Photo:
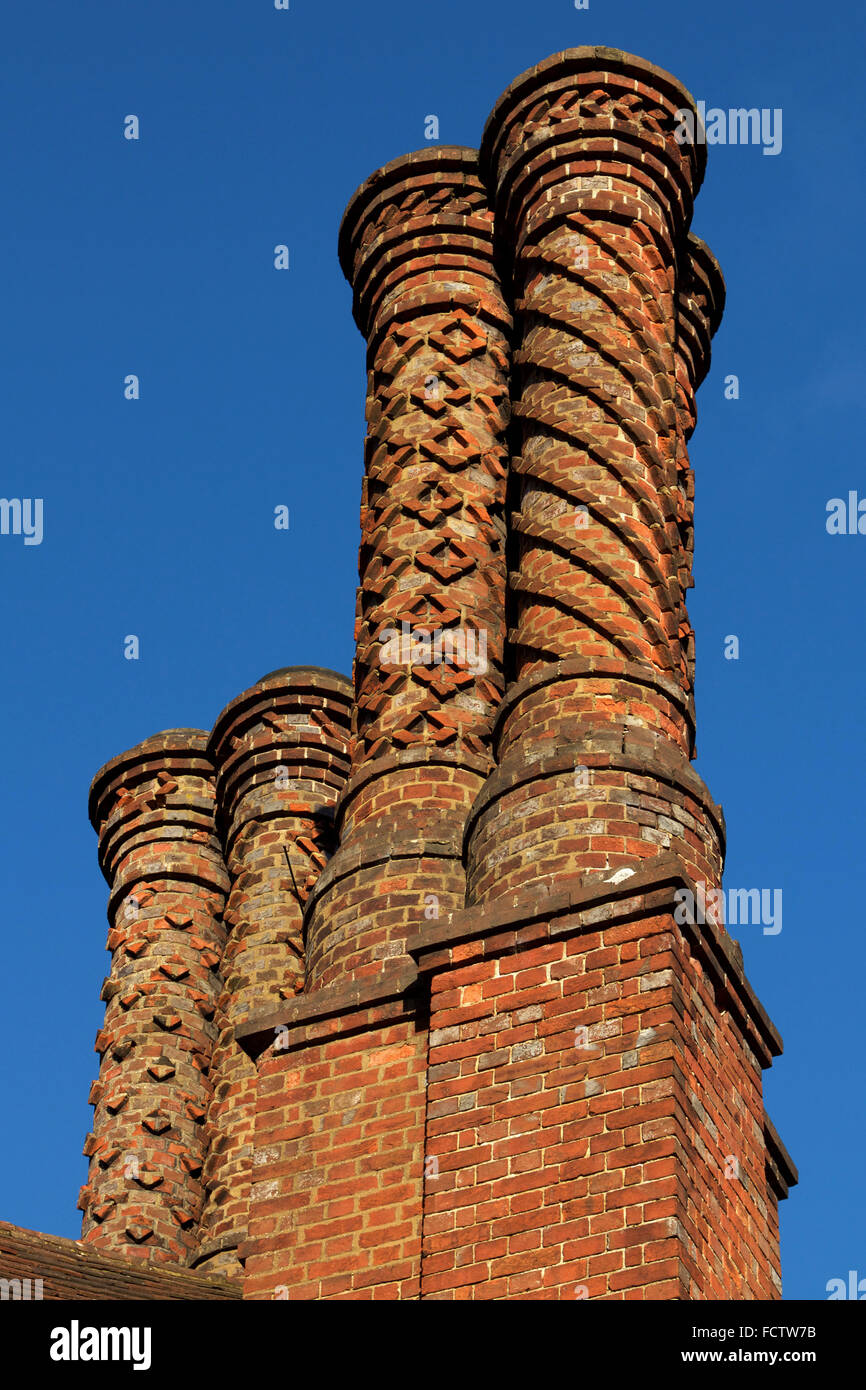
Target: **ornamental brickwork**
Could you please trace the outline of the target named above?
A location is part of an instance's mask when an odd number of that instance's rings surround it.
[[[745,977],[741,950],[718,916],[683,920],[681,898],[722,886],[724,816],[695,770],[695,647],[685,599],[692,582],[695,486],[687,451],[726,293],[718,262],[690,227],[707,149],[677,140],[678,112],[695,104],[678,80],[641,59],[604,47],[561,52],[518,76],[493,107],[478,149],[433,146],[395,160],[366,179],[347,205],[338,250],[366,347],[368,382],[353,680],[317,668],[290,667],[263,678],[220,713],[212,731],[168,730],[106,764],[93,783],[90,805],[109,896],[110,960],[82,1209],[84,1249],[134,1268],[146,1298],[163,1270],[167,1297],[461,1299],[779,1299],[778,1206],[797,1174],[763,1107],[762,1077],[782,1043]]]

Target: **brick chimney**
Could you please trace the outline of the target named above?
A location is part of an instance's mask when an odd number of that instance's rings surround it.
[[[203,1196],[204,1123],[211,1096],[209,1072],[216,1033],[214,1017],[221,986],[218,968],[224,945],[223,906],[229,884],[214,825],[214,769],[207,752],[207,734],[196,730],[170,730],[152,737],[106,764],[95,777],[90,791],[90,817],[99,837],[100,865],[110,886],[108,947],[113,958],[101,995],[106,1004],[105,1021],[95,1043],[101,1059],[99,1077],[90,1090],[95,1119],[84,1150],[90,1161],[89,1178],[78,1203],[84,1212],[83,1239],[102,1250],[160,1263],[185,1264],[194,1249]]]
[[[707,151],[675,138],[693,98],[671,75],[618,49],[575,48],[518,76],[494,107],[479,150],[433,146],[378,169],[348,203],[338,248],[368,352],[367,418],[353,683],[311,667],[268,675],[222,711],[211,735],[172,730],[109,763],[95,779],[90,807],[110,888],[111,962],[84,1210],[86,1240],[114,1252],[241,1279],[245,1299],[771,1299],[780,1297],[778,1206],[797,1173],[763,1108],[762,1077],[782,1043],[745,976],[742,952],[723,922],[724,817],[695,769],[694,644],[685,599],[692,582],[694,484],[687,450],[726,292],[717,260],[689,228]]]
[[[565,874],[635,869],[646,859],[676,847],[701,879],[718,882],[724,835],[721,814],[688,762],[694,745],[692,632],[684,601],[690,584],[691,493],[686,441],[693,425],[697,373],[708,362],[710,324],[701,318],[703,301],[694,297],[688,225],[705,158],[705,147],[675,143],[676,110],[692,102],[684,87],[646,63],[594,50],[576,50],[541,64],[516,80],[495,106],[482,141],[482,165],[493,192],[498,237],[512,252],[510,285],[515,311],[514,434],[511,460],[508,691],[495,731],[499,768],[475,806],[467,828],[470,902],[484,902]],[[709,253],[701,260],[718,303],[723,296],[721,277]],[[681,307],[689,335],[679,352]],[[699,340],[705,356],[697,365],[689,351]],[[644,775],[643,795],[636,793],[636,773]]]
[[[293,998],[305,985],[303,911],[309,893],[335,847],[333,808],[348,773],[350,750],[351,684],[344,676],[319,668],[291,667],[271,673],[230,703],[217,719],[208,745],[217,773],[217,820],[232,885],[225,908],[226,945],[221,964],[223,987],[216,1013],[218,1031],[211,1071],[213,1091],[206,1127],[208,1154],[204,1169],[206,1198],[194,1263],[201,1273],[239,1276],[242,1272],[237,1250],[247,1235],[251,1186],[255,1177],[252,1160],[256,1095],[256,1067],[234,1038],[234,1029],[254,1012]]]
[[[217,1003],[217,1034],[211,1070],[214,1091],[206,1126],[207,1154],[203,1177],[206,1196],[194,1263],[201,1274],[240,1276],[239,1246],[246,1237],[253,1173],[253,1137],[256,1114],[256,1067],[235,1040],[235,1028],[254,1012],[296,996],[304,985],[303,907],[334,847],[334,804],[348,773],[352,688],[344,675],[314,667],[296,666],[273,672],[230,703],[215,722],[209,748],[217,774],[217,819],[231,884],[224,916],[227,939],[221,965],[222,991]]]
[[[377,976],[386,962],[403,962],[406,933],[424,912],[431,918],[464,904],[465,880],[461,856],[465,816],[491,767],[491,722],[503,689],[505,428],[507,421],[507,333],[511,325],[493,265],[493,223],[473,150],[434,146],[395,161],[372,175],[356,192],[344,214],[339,243],[341,267],[354,288],[354,316],[368,343],[367,432],[356,628],[354,753],[350,780],[338,806],[339,851],[318,882],[309,909],[310,988]]]
[[[252,1214],[246,1284],[256,1298],[377,1289],[379,1296],[417,1297],[419,1288],[426,1068],[425,1006],[412,988],[416,970],[405,954],[406,936],[424,920],[437,921],[466,901],[461,839],[468,810],[492,767],[490,726],[503,689],[505,445],[509,318],[493,262],[493,222],[473,150],[443,147],[413,153],[374,173],[351,198],[340,232],[340,262],[354,289],[355,318],[368,343],[367,434],[356,630],[354,747],[351,777],[336,809],[340,847],[314,888],[307,909],[309,974],[305,996],[283,1012],[258,1017],[238,1031],[256,1053],[277,1025],[287,1030],[282,1057],[272,1044],[260,1064],[260,1087],[281,1102],[258,1112],[256,1133],[263,1193]]]
[[[676,80],[638,58],[591,47],[559,54],[520,76],[498,100],[480,148],[514,313],[513,446],[510,471],[507,690],[493,729],[497,764],[466,820],[468,911],[420,931],[408,943],[431,996],[422,1293],[436,1297],[771,1298],[779,1293],[777,1204],[792,1170],[763,1111],[760,1073],[782,1046],[742,973],[742,955],[715,914],[683,920],[682,903],[720,886],[725,832],[721,813],[694,770],[693,637],[684,602],[691,575],[693,493],[686,446],[695,424],[694,393],[705,372],[725,293],[718,265],[688,229],[706,150],[675,141],[676,111],[694,103]]]

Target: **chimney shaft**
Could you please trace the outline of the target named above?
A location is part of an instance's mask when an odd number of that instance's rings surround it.
[[[311,988],[378,974],[386,962],[402,958],[407,930],[465,903],[461,842],[466,814],[491,766],[491,723],[503,689],[504,599],[504,500],[509,318],[494,267],[492,218],[473,151],[432,146],[380,169],[359,188],[347,208],[340,234],[341,266],[354,287],[355,319],[368,341],[368,398],[355,661],[355,743],[351,778],[338,809],[340,849],[316,888],[308,919]]]
[[[98,1248],[132,1258],[185,1265],[194,1248],[202,1202],[203,1126],[211,1093],[208,1076],[216,1031],[213,1020],[220,989],[218,967],[224,943],[222,913],[228,881],[214,827],[214,782],[205,733],[193,730],[171,730],[153,737],[105,765],[91,784],[90,815],[99,836],[100,864],[111,888],[109,905],[111,968],[101,994],[106,1003],[105,1021],[95,1043],[102,1063],[91,1093],[95,1119],[84,1149],[90,1161],[89,1179],[78,1204],[84,1209],[83,1238]]]
[[[296,667],[272,673],[230,703],[217,719],[208,745],[217,773],[217,820],[231,883],[225,914],[226,944],[221,966],[224,987],[217,1008],[218,1035],[212,1062],[213,1093],[206,1129],[208,1152],[203,1174],[206,1196],[194,1263],[201,1273],[240,1276],[239,1248],[246,1237],[252,1180],[257,1075],[255,1065],[235,1041],[234,1030],[254,1013],[292,998],[304,989],[303,909],[308,895],[335,847],[332,809],[348,773],[350,751],[351,683],[342,675],[317,668]]]
[[[676,143],[677,110],[693,104],[685,88],[651,65],[612,50],[580,49],[556,56],[519,77],[499,100],[485,129],[480,159],[495,208],[498,240],[512,252],[511,290],[515,315],[510,531],[508,689],[494,733],[499,765],[476,803],[467,826],[469,901],[481,903],[569,873],[600,874],[636,866],[666,849],[680,849],[698,877],[715,884],[720,877],[723,833],[720,812],[688,763],[694,747],[692,634],[684,594],[691,581],[691,478],[685,444],[694,422],[693,398],[718,318],[721,278],[709,253],[699,261],[687,230],[705,159],[704,147]],[[703,270],[717,301],[709,318],[697,287]]]

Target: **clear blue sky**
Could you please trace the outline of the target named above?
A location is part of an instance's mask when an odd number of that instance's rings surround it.
[[[3,670],[0,775],[3,928],[1,1217],[25,1226],[75,1237],[95,1034],[102,1019],[106,893],[85,808],[89,779],[104,760],[166,726],[208,727],[226,702],[274,667],[304,662],[350,671],[362,468],[364,356],[335,252],[339,216],[356,185],[381,163],[424,144],[424,116],[438,114],[442,143],[476,144],[492,102],[517,73],[560,48],[590,42],[625,48],[675,73],[707,106],[783,108],[783,151],[773,158],[757,147],[713,146],[694,224],[721,260],[729,295],[692,449],[697,486],[695,583],[689,607],[697,635],[698,767],[729,820],[727,886],[783,889],[783,932],[740,929],[749,976],[786,1041],[786,1054],[765,1078],[767,1107],[801,1170],[801,1185],[782,1208],[786,1296],[823,1299],[828,1279],[866,1270],[863,1212],[863,991],[864,583],[866,536],[828,536],[826,501],[866,487],[863,451],[863,8],[855,2],[687,5],[667,0],[594,0],[581,12],[568,0],[437,0],[436,4],[294,0],[286,14],[267,0],[68,3],[7,6],[0,45],[0,173],[3,188],[0,496],[44,498],[44,542],[0,535]],[[141,660],[125,661],[121,642],[131,632],[141,639]],[[290,246],[292,269],[273,269],[274,244]],[[141,400],[123,400],[126,374],[140,375]],[[139,115],[141,140],[123,139],[124,116]],[[724,400],[723,377],[738,374],[740,400]],[[290,531],[272,527],[277,504],[290,507]],[[740,637],[740,660],[724,660],[726,635]]]

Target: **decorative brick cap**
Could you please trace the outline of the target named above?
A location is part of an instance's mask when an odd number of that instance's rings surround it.
[[[676,140],[679,110],[697,111],[693,96],[672,75],[635,56],[605,47],[584,47],[555,54],[518,77],[499,98],[486,124],[480,148],[481,173],[497,212],[498,240],[518,249],[550,231],[555,218],[562,220],[581,209],[628,223],[636,218],[647,224],[672,257],[691,220],[693,201],[703,181],[707,158],[706,144]],[[611,98],[604,110],[582,99],[601,89]],[[587,166],[601,177],[601,188],[593,176],[587,184]],[[549,120],[543,114],[544,103],[551,112]],[[605,175],[609,164],[613,182]]]
[[[209,753],[216,764],[221,754],[223,741],[247,710],[259,705],[264,706],[277,695],[309,695],[311,705],[331,699],[344,706],[347,725],[351,718],[353,687],[351,679],[341,673],[325,668],[309,666],[291,666],[277,669],[260,678],[255,684],[232,699],[217,716],[208,741]]]
[[[422,173],[426,170],[443,174],[452,171],[458,183],[468,175],[480,183],[478,152],[474,147],[432,145],[396,158],[377,169],[362,182],[348,202],[341,221],[338,238],[338,252],[341,268],[350,285],[354,279],[354,242],[373,203],[383,195],[401,184],[408,177]]]
[[[480,146],[480,164],[485,171],[492,167],[493,149],[505,123],[515,107],[530,96],[535,96],[551,83],[587,71],[622,77],[656,87],[663,94],[673,99],[679,108],[689,108],[697,115],[696,101],[687,88],[669,72],[636,55],[608,46],[580,46],[558,52],[527,69],[512,81],[497,100],[485,125]],[[705,146],[696,146],[701,174],[706,161]]]
[[[199,772],[204,776],[212,776],[213,768],[207,753],[208,736],[205,731],[197,729],[168,729],[155,734],[105,763],[94,776],[89,791],[88,809],[91,823],[98,832],[104,813],[104,799],[113,794],[117,784],[127,781],[135,770],[151,770],[155,773],[160,770],[165,760],[178,760],[171,763],[174,771],[188,761],[191,771]]]
[[[678,294],[678,351],[683,357],[689,370],[692,389],[696,390],[707,374],[711,359],[711,341],[720,324],[724,308],[726,293],[724,279],[718,261],[705,243],[690,233],[685,244],[685,263],[682,270]]]
[[[209,752],[217,772],[217,822],[228,848],[246,819],[256,818],[266,809],[261,797],[276,796],[270,810],[285,811],[289,803],[308,803],[311,784],[318,788],[314,801],[334,801],[348,774],[350,765],[353,692],[350,679],[334,671],[311,667],[288,667],[271,673],[233,699],[217,717],[209,742]],[[278,791],[273,780],[281,769],[293,782],[303,778],[308,791],[302,794],[297,787]]]
[[[315,678],[313,683],[318,687],[321,682],[327,685],[332,684],[337,690],[346,690],[351,696],[352,690],[352,683],[351,678],[342,673],[332,669],[317,666],[296,665],[279,668],[264,675],[256,683],[256,687],[261,686],[270,681],[279,677],[286,683],[288,677],[297,678],[297,682],[306,688],[307,684],[303,677],[309,676]]]

